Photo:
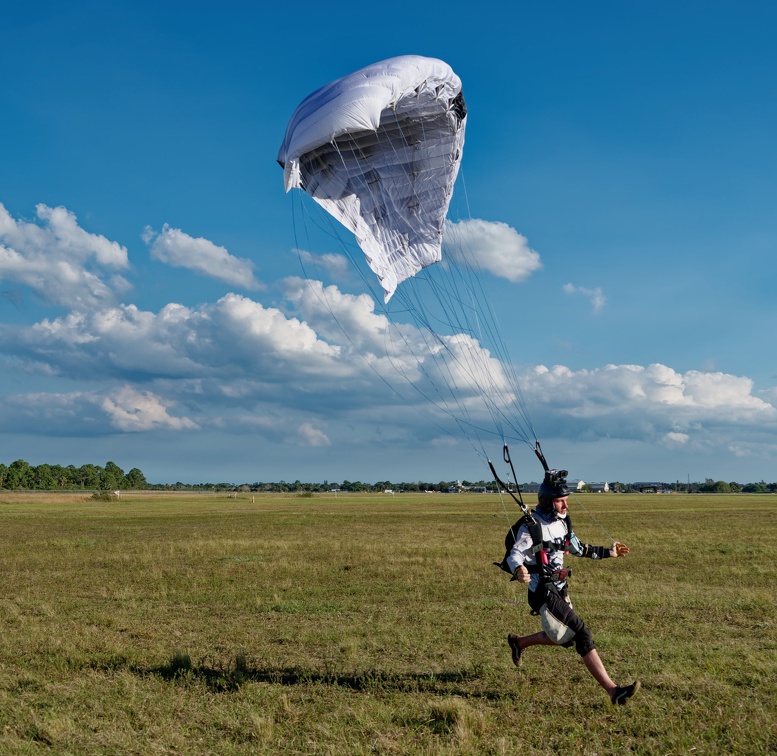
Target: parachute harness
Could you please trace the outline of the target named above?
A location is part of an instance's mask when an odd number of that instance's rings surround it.
[[[543,575],[543,567],[547,562],[547,558],[544,548],[541,526],[523,500],[520,487],[510,455],[508,446],[505,442],[503,446],[503,460],[509,465],[515,485],[517,497],[513,492],[498,476],[490,458],[488,463],[495,480],[499,486],[500,498],[505,516],[509,523],[510,519],[502,496],[503,490],[507,492],[519,507],[523,516],[511,526],[505,540],[506,552],[502,562],[494,562],[494,564],[510,574],[510,570],[507,564],[507,559],[510,549],[517,538],[518,531],[522,525],[526,525],[532,538],[532,553],[538,556],[538,565],[534,568],[529,567],[529,572],[539,572]],[[540,446],[539,440],[535,442],[534,451],[543,466],[546,477],[555,480],[566,477],[566,471],[560,471],[550,470]],[[616,540],[575,495],[574,501],[579,504],[593,522],[612,542]],[[571,570],[565,569],[555,579],[564,579],[571,574]],[[567,516],[567,540],[571,532],[571,521]]]

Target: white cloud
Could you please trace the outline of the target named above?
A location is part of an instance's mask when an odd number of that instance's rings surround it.
[[[151,392],[138,390],[128,385],[111,389],[91,392],[48,393],[42,392],[21,394],[0,400],[0,418],[6,431],[46,436],[91,435],[101,435],[117,431],[134,432],[157,430],[179,431],[197,429],[197,424],[189,418],[172,416],[169,411],[175,402],[165,400]]]
[[[458,333],[433,337],[425,330],[412,325],[391,322],[385,315],[374,313],[375,301],[366,294],[356,295],[344,294],[334,286],[324,287],[321,282],[290,278],[285,280],[285,295],[309,325],[330,341],[353,345],[364,362],[405,396],[417,387],[416,402],[429,395],[438,403],[454,402],[474,413],[485,399],[503,405],[511,400],[510,387],[502,366],[477,340],[466,334]]]
[[[196,423],[187,418],[172,417],[168,412],[170,404],[149,391],[140,391],[130,386],[122,386],[103,398],[100,403],[101,407],[109,418],[112,426],[119,430],[127,432],[138,432],[158,429],[181,430],[190,430],[197,427]]]
[[[663,440],[664,445],[670,448],[678,448],[687,445],[690,439],[689,434],[672,431],[664,435]]]
[[[386,349],[386,335],[390,325],[388,318],[384,315],[375,313],[375,301],[367,294],[352,295],[341,292],[336,286],[325,286],[319,281],[291,277],[283,280],[282,287],[284,295],[294,308],[309,325],[328,340],[336,342],[351,342],[360,351],[379,353]]]
[[[152,257],[171,266],[185,268],[226,283],[248,289],[259,289],[264,287],[253,275],[254,264],[249,260],[236,257],[230,254],[226,248],[217,245],[205,238],[193,238],[179,229],[175,229],[166,224],[158,234],[149,227],[145,228],[142,238],[150,247],[150,253]]]
[[[99,235],[88,233],[79,226],[75,215],[63,207],[51,208],[42,204],[37,205],[36,211],[41,224],[14,220],[4,206],[0,203],[0,279],[14,282],[30,288],[46,303],[78,310],[90,309],[112,303],[115,299],[115,293],[129,290],[129,284],[123,277],[112,271],[129,269],[129,265],[126,248]]]
[[[705,373],[698,371],[678,372],[664,365],[654,364],[649,366],[627,365],[607,365],[598,369],[573,371],[563,366],[538,366],[524,375],[522,381],[527,402],[544,416],[546,425],[552,425],[554,435],[566,435],[593,438],[609,437],[659,441],[677,446],[689,446],[696,443],[724,446],[743,434],[752,436],[777,431],[777,407],[753,394],[753,382],[749,378],[721,373]]]
[[[303,422],[299,427],[298,431],[301,439],[305,445],[314,446],[329,446],[331,442],[324,432],[310,422]]]
[[[81,261],[85,261],[93,256],[100,265],[107,267],[114,267],[126,270],[129,266],[126,248],[115,242],[110,241],[101,235],[90,234],[79,227],[75,215],[63,207],[51,208],[39,203],[36,207],[38,217],[48,225],[48,230],[57,241],[60,248],[69,251],[74,259]]]
[[[295,253],[298,255],[308,278],[312,272],[313,277],[319,277],[321,268],[337,281],[342,281],[351,278],[352,268],[352,264],[346,256],[339,254],[330,253],[319,255],[315,255],[305,250],[299,249]]]
[[[566,283],[563,287],[564,292],[571,295],[578,293],[590,298],[594,313],[598,313],[606,303],[606,299],[603,294],[602,289],[598,287],[591,289],[589,288],[576,286],[570,283]]]
[[[14,221],[0,204],[0,274],[46,294],[56,283],[59,303],[71,308],[68,314],[26,326],[0,325],[0,348],[9,369],[31,373],[49,381],[86,379],[106,384],[98,391],[22,394],[0,400],[0,418],[5,429],[52,435],[194,430],[198,428],[228,428],[239,433],[256,433],[274,443],[316,447],[357,444],[362,438],[443,439],[447,411],[471,424],[488,422],[488,409],[497,410],[515,399],[510,370],[471,335],[455,332],[433,336],[411,324],[391,323],[368,294],[350,295],[319,281],[288,277],[281,286],[287,312],[235,293],[193,308],[171,302],[156,312],[114,303],[114,285],[105,275],[127,267],[125,248],[79,229],[74,216],[62,208],[38,207],[40,225]],[[626,439],[674,450],[724,449],[735,456],[758,455],[777,429],[777,392],[755,393],[751,379],[712,371],[678,372],[663,364],[611,365],[588,370],[538,366],[518,378],[526,404],[540,435],[587,440]],[[449,228],[448,234],[459,239],[466,233],[484,268],[516,281],[540,267],[539,256],[507,225],[472,221]],[[161,234],[147,234],[152,253],[172,264],[185,264],[226,280],[255,283],[252,271],[222,248],[165,226]],[[337,273],[344,259],[336,255],[315,259],[302,252],[304,258]],[[566,285],[565,291],[591,296],[595,308],[605,302],[600,290]],[[436,404],[444,411],[428,422]],[[183,415],[172,412],[179,403],[186,407]]]
[[[540,255],[529,247],[527,239],[507,224],[476,219],[457,222],[446,221],[444,232],[444,240],[446,251],[456,259],[463,260],[477,268],[483,269],[498,277],[504,278],[514,283],[524,280],[542,267]]]
[[[0,351],[26,362],[48,365],[50,372],[68,376],[121,378],[128,375],[145,381],[155,377],[184,378],[221,375],[225,370],[233,380],[248,375],[289,385],[305,376],[342,377],[354,371],[348,362],[339,360],[341,348],[321,340],[308,325],[296,318],[288,318],[279,311],[236,294],[229,294],[212,304],[191,308],[176,304],[168,304],[158,313],[143,311],[133,305],[122,305],[89,313],[76,312],[60,318],[44,320],[30,327],[0,326]]]

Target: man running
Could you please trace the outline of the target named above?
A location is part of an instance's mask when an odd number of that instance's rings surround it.
[[[597,652],[591,632],[574,611],[568,595],[567,578],[572,571],[563,567],[564,554],[569,552],[576,556],[598,559],[623,556],[629,553],[629,548],[616,541],[611,548],[582,544],[571,529],[571,523],[567,515],[569,491],[565,479],[566,473],[549,470],[538,490],[538,505],[534,511],[534,519],[537,524],[532,526],[525,521],[517,532],[514,544],[506,557],[507,564],[515,580],[528,585],[528,602],[534,614],[540,614],[542,631],[526,636],[509,633],[508,638],[514,664],[521,666],[524,649],[536,645],[560,645],[567,648],[574,645],[589,672],[608,694],[613,704],[622,705],[640,689],[639,681],[623,686],[616,685],[609,676]]]

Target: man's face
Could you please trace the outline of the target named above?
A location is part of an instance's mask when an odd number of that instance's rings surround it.
[[[563,497],[555,498],[552,502],[554,508],[558,515],[563,516],[567,515],[568,503],[568,496]]]

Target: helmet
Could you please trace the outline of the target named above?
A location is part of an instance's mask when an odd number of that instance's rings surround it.
[[[542,511],[549,514],[554,513],[553,500],[559,498],[569,495],[569,490],[566,479],[569,471],[563,470],[547,470],[543,481],[538,488],[538,508]]]

